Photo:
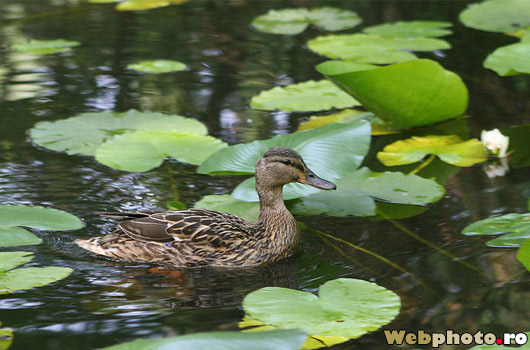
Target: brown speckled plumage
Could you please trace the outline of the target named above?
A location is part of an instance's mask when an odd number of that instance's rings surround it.
[[[258,162],[256,168],[256,186],[260,201],[260,215],[258,221],[252,222],[228,213],[203,209],[190,209],[152,213],[115,213],[111,215],[129,219],[120,222],[118,227],[113,233],[100,237],[75,240],[79,246],[96,254],[105,256],[111,259],[183,267],[214,266],[247,266],[276,261],[287,257],[295,252],[300,239],[298,228],[295,219],[285,207],[282,196],[283,185],[296,181],[324,189],[335,189],[335,185],[320,178],[307,168],[300,155],[293,150],[283,147],[275,147],[268,150]]]

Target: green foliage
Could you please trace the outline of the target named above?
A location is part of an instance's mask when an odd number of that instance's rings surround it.
[[[382,135],[396,133],[398,132],[391,129],[383,122],[378,118],[373,115],[373,113],[351,109],[346,109],[339,112],[323,116],[311,116],[310,119],[299,124],[298,130],[308,130],[314,128],[323,126],[332,123],[350,123],[359,120],[365,120],[371,123],[371,135]]]
[[[340,217],[352,215],[359,216],[371,216],[376,215],[376,203],[372,197],[391,202],[405,204],[422,205],[436,201],[443,197],[445,192],[443,187],[432,180],[413,175],[407,175],[397,172],[388,172],[380,173],[372,172],[366,168],[362,168],[352,173],[344,176],[336,182],[338,190],[331,192],[318,192],[305,197],[294,203],[291,209],[295,214],[304,215],[314,215],[323,214]]]
[[[55,282],[68,276],[72,271],[72,269],[63,267],[33,267],[13,269],[18,266],[27,263],[33,259],[32,253],[24,252],[0,252],[0,294],[5,294],[20,290],[25,290],[49,284]]]
[[[527,239],[521,246],[517,253],[517,258],[529,272],[530,270],[530,239]]]
[[[374,69],[336,74],[333,70],[319,69],[325,74],[356,99],[366,108],[394,128],[403,129],[431,124],[457,117],[463,114],[467,108],[468,94],[466,87],[459,76],[446,70],[436,62],[429,60],[422,59]]]
[[[239,332],[214,332],[190,334],[182,336],[157,339],[139,339],[129,342],[109,347],[104,348],[104,350],[160,350],[164,349],[193,350],[236,350],[245,349],[268,350],[295,350],[300,348],[307,335],[304,331],[297,329],[291,329],[289,330],[276,330],[264,332],[247,333]]]
[[[286,329],[297,328],[303,328],[311,335],[347,338],[357,338],[369,332],[374,331],[393,320],[400,311],[400,298],[394,293],[376,284],[361,280],[344,278],[340,278],[335,280],[329,281],[320,286],[318,296],[311,293],[279,287],[268,287],[262,288],[247,295],[243,301],[243,308],[249,317],[264,324]]]
[[[13,334],[13,330],[10,328],[0,328],[0,350],[7,350],[11,345],[12,344],[14,335]]]
[[[363,31],[368,34],[377,35],[384,37],[403,38],[432,37],[439,37],[448,35],[453,32],[449,29],[445,29],[452,26],[451,22],[435,21],[399,21],[394,23],[386,23],[365,28]]]
[[[359,105],[357,101],[328,80],[310,81],[289,85],[285,87],[275,87],[269,90],[262,91],[259,95],[252,97],[250,105],[253,109],[269,110],[296,111],[312,111],[329,110],[335,108],[346,108]]]
[[[278,34],[298,34],[302,32],[311,24],[322,28],[329,31],[337,31],[352,28],[363,21],[355,12],[329,7],[322,7],[309,9],[303,8],[297,8],[276,10],[272,9],[267,14],[256,17],[252,23],[255,28],[263,32]]]
[[[530,238],[530,213],[520,214],[516,213],[512,213],[501,216],[489,218],[477,221],[464,228],[462,232],[463,234],[472,236],[477,235],[496,235],[504,233],[508,234],[485,243],[488,245],[493,246],[517,247]]]
[[[508,33],[518,31],[526,28],[530,28],[530,2],[527,0],[513,0],[491,1],[492,0],[479,3],[473,4],[460,13],[460,20],[467,26],[476,29],[494,32],[503,32]]]
[[[120,11],[134,11],[147,10],[155,8],[163,7],[171,5],[178,5],[186,2],[190,0],[127,0],[123,1],[116,5],[116,9]]]
[[[13,45],[11,48],[16,51],[27,53],[36,54],[49,54],[66,52],[70,51],[72,47],[78,46],[81,44],[76,41],[70,41],[62,39],[56,39],[54,40],[32,40],[26,43]]]
[[[181,202],[177,201],[169,201],[168,200],[167,205],[168,210],[177,210],[186,209],[187,207],[186,205]]]
[[[32,245],[36,245],[42,243],[42,239],[41,239],[32,233],[20,227],[0,227],[0,246],[15,246]]]
[[[377,153],[377,157],[385,166],[394,166],[414,163],[420,161],[426,156],[430,154],[436,155],[443,161],[458,166],[465,167],[485,161],[486,157],[483,145],[479,140],[474,139],[463,141],[456,135],[446,135],[444,136],[430,135],[423,137],[414,137],[404,140],[397,141],[386,146],[383,151]]]
[[[213,137],[196,134],[187,134],[179,131],[165,130],[139,130],[125,134],[114,136],[113,138],[103,143],[97,150],[95,156],[96,160],[103,164],[116,169],[135,172],[143,172],[148,171],[161,165],[166,157],[171,157],[181,162],[197,165],[201,163],[213,153],[225,147],[225,143]]]
[[[186,64],[178,61],[157,59],[157,60],[142,61],[135,63],[128,64],[126,68],[133,70],[141,72],[152,73],[164,73],[187,70]]]
[[[523,73],[530,74],[530,42],[526,43],[520,43],[499,47],[484,60],[484,67],[494,70],[498,74],[502,76],[509,76]],[[530,37],[530,33],[526,35]]]
[[[364,34],[343,34],[341,35],[334,35],[320,36],[307,42],[307,44],[311,50],[321,55],[331,58],[348,60],[363,63],[384,64],[397,63],[416,59],[417,58],[411,51],[431,51],[451,48],[446,41],[440,39],[426,38],[391,38],[374,35]]]
[[[234,199],[231,195],[227,194],[222,195],[209,195],[205,196],[199,201],[195,203],[194,208],[198,208],[214,210],[226,212],[236,215],[250,221],[255,221],[259,218],[260,205],[256,202],[247,202]]]

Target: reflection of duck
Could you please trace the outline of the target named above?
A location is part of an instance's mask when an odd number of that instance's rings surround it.
[[[283,185],[293,182],[299,182],[322,189],[331,190],[337,188],[334,184],[318,177],[308,169],[300,155],[293,150],[285,147],[275,147],[268,150],[256,164],[256,187],[260,200],[260,215],[258,221],[250,222],[228,213],[202,209],[191,209],[152,213],[123,213],[119,215],[130,219],[120,223],[117,231],[102,237],[75,240],[78,245],[96,254],[119,260],[189,267],[206,265],[215,266],[234,266],[255,265],[279,260],[293,254],[299,242],[299,232],[295,219],[285,207],[282,196]]]

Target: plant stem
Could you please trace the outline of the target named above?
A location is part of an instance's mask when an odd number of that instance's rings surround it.
[[[435,159],[435,155],[434,154],[430,154],[429,157],[416,168],[407,174],[408,175],[412,175],[417,173],[427,166]]]

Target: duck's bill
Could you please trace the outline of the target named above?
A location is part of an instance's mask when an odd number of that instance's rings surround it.
[[[337,186],[333,183],[329,181],[323,179],[319,177],[311,171],[312,170],[307,169],[305,176],[298,179],[299,184],[300,183],[309,185],[319,189],[326,190],[335,190]]]

